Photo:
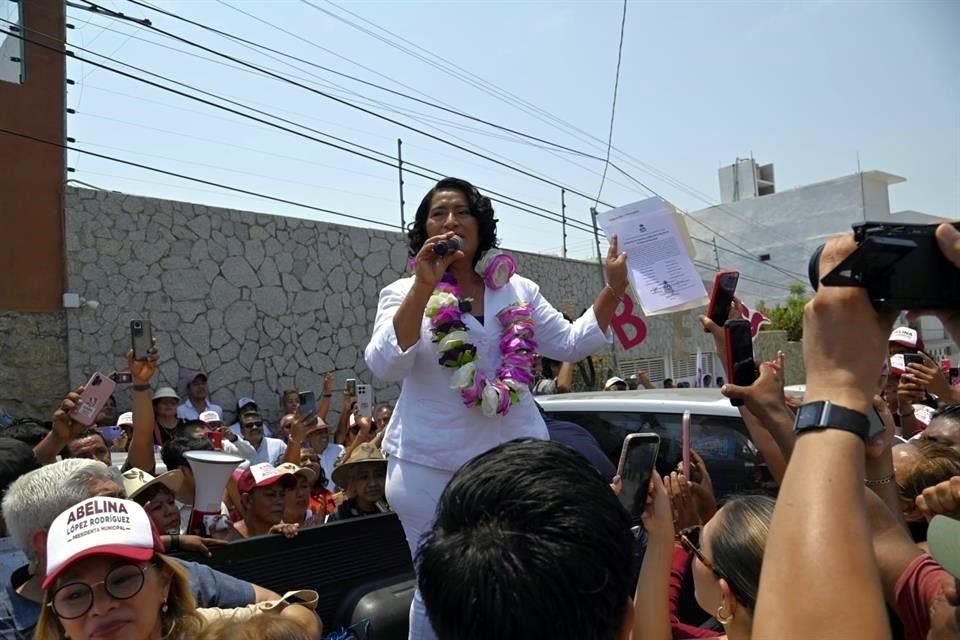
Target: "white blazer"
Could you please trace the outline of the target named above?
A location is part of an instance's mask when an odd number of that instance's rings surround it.
[[[365,351],[366,363],[375,376],[384,381],[402,381],[402,388],[382,445],[385,452],[399,459],[442,470],[454,471],[475,456],[512,439],[525,437],[547,439],[548,432],[530,393],[505,416],[485,417],[479,407],[465,407],[458,391],[450,390],[449,383],[454,369],[443,367],[438,363],[437,345],[432,342],[429,318],[423,317],[420,339],[405,351],[400,350],[393,324],[394,314],[413,286],[414,278],[408,277],[393,282],[381,291],[372,338]],[[569,322],[541,296],[538,284],[515,274],[506,285],[497,291],[487,287],[484,296],[484,324],[468,313],[463,315],[471,340],[477,347],[479,369],[492,380],[501,361],[499,344],[502,328],[496,316],[500,310],[518,301],[530,303],[533,308],[534,338],[542,355],[561,362],[575,362],[601,349],[611,341],[610,333],[601,332],[592,307],[573,323]]]

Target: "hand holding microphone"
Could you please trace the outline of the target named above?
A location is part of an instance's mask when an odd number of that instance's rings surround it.
[[[433,248],[435,255],[442,257],[463,250],[463,239],[459,236],[454,235],[448,239],[437,242]]]

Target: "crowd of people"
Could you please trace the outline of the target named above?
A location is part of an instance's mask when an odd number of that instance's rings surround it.
[[[365,360],[376,378],[402,385],[396,406],[380,405],[364,415],[350,386],[337,392],[328,373],[312,407],[295,388],[279,393],[276,421],[252,398],[242,397],[227,411],[210,401],[206,373],[186,372],[176,388],[157,383],[157,342],[143,359],[126,353],[131,382],[131,410],[121,414],[111,398],[89,428],[70,418],[84,388],[67,392],[48,422],[22,418],[0,429],[0,640],[71,638],[173,639],[320,638],[316,592],[298,589],[280,594],[169,553],[215,554],[218,548],[257,536],[295,537],[307,529],[393,511],[402,526],[418,578],[408,620],[411,639],[566,638],[657,640],[696,638],[893,638],[941,640],[960,638],[960,395],[910,327],[894,327],[894,315],[876,311],[862,289],[821,286],[804,311],[805,396],[800,401],[784,393],[784,356],[760,366],[756,383],[744,388],[705,376],[701,383],[740,403],[740,414],[777,487],[772,492],[730,496],[718,504],[707,465],[693,448],[688,478],[681,465],[667,476],[653,475],[642,514],[632,518],[617,499],[622,486],[612,462],[585,428],[546,417],[534,397],[573,390],[576,363],[609,345],[611,320],[627,289],[627,256],[612,237],[602,287],[592,306],[572,322],[552,307],[535,283],[519,275],[511,258],[500,251],[491,202],[465,181],[445,178],[424,196],[408,234],[412,274],[383,288]],[[236,461],[217,512],[196,525],[200,484],[193,452],[218,451]],[[942,253],[960,269],[960,232],[946,224],[936,231]],[[823,274],[854,249],[850,236],[829,241],[820,259]],[[645,372],[608,378],[603,391],[655,387]],[[960,344],[960,311],[934,312]],[[702,318],[720,353],[726,353],[722,328]],[[334,396],[343,396],[337,419],[327,424]],[[742,314],[736,300],[729,316]]]

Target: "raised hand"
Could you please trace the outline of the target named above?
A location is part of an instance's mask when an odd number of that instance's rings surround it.
[[[74,438],[87,428],[86,426],[76,422],[70,418],[69,414],[78,404],[84,387],[80,386],[67,394],[64,398],[59,406],[53,414],[52,421],[53,432],[57,439],[66,442]]]
[[[706,523],[711,519],[718,509],[711,477],[704,460],[695,450],[691,449],[690,454],[692,466],[694,470],[690,484],[692,492],[696,500],[698,513],[701,523]]]
[[[692,493],[689,481],[682,473],[675,471],[662,479],[669,497],[675,529],[681,531],[690,527],[701,524],[695,499]]]
[[[331,372],[329,372],[324,375],[323,384],[323,391],[324,395],[332,393],[333,389],[334,379],[334,374]]]
[[[921,352],[920,355],[923,360],[923,364],[911,363],[907,365],[907,372],[903,374],[902,379],[920,384],[933,394],[941,398],[949,399],[954,395],[941,367],[925,354]]]
[[[670,498],[663,482],[658,474],[654,472],[651,477],[650,488],[646,503],[646,507],[642,517],[643,524],[651,539],[656,538],[662,540],[672,540],[675,533],[673,522],[673,513]]]
[[[156,337],[154,337],[146,360],[135,360],[133,349],[129,350],[126,355],[128,363],[128,368],[132,376],[134,384],[149,384],[157,369],[159,356]]]
[[[956,519],[960,519],[960,476],[955,476],[950,479],[939,483],[924,490],[921,495],[916,498],[916,504],[918,508],[928,521],[936,515],[944,515]]]
[[[455,236],[452,231],[427,239],[414,259],[415,266],[414,271],[415,279],[417,283],[432,290],[441,280],[450,264],[456,260],[464,257],[463,252],[458,250],[442,256],[436,254],[434,248],[441,240],[447,240]]]
[[[627,265],[627,256],[626,252],[620,253],[618,243],[618,236],[612,235],[610,239],[608,251],[604,265],[604,269],[607,283],[618,297],[622,297],[626,291],[628,286]]]
[[[752,385],[745,387],[729,384],[724,385],[720,392],[726,397],[743,401],[745,406],[750,412],[759,417],[767,416],[785,410],[784,385],[782,366],[768,362],[760,364],[760,374],[758,378]],[[782,351],[777,361],[783,362]]]

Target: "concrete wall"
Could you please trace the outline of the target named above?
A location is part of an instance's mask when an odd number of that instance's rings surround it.
[[[361,354],[368,340],[380,288],[401,275],[407,260],[405,239],[399,234],[122,194],[71,188],[67,193],[68,290],[100,304],[94,309],[85,307],[67,312],[71,384],[82,384],[94,370],[107,371],[125,366],[121,356],[129,347],[129,320],[149,314],[161,349],[160,381],[175,385],[182,367],[208,370],[213,400],[227,408],[240,396],[250,396],[275,413],[280,390],[291,387],[319,390],[324,372],[335,371],[338,386],[348,377],[371,379]],[[573,318],[591,304],[600,286],[597,263],[570,261],[550,256],[516,253],[520,273],[538,282],[546,298]],[[696,313],[647,319],[648,338],[642,345],[619,356],[625,359],[714,349],[696,325]],[[392,400],[398,393],[398,387],[373,381],[377,400]]]
[[[49,420],[62,399],[68,386],[66,329],[64,312],[37,313],[0,312],[0,406],[15,417],[33,417],[44,420]]]

